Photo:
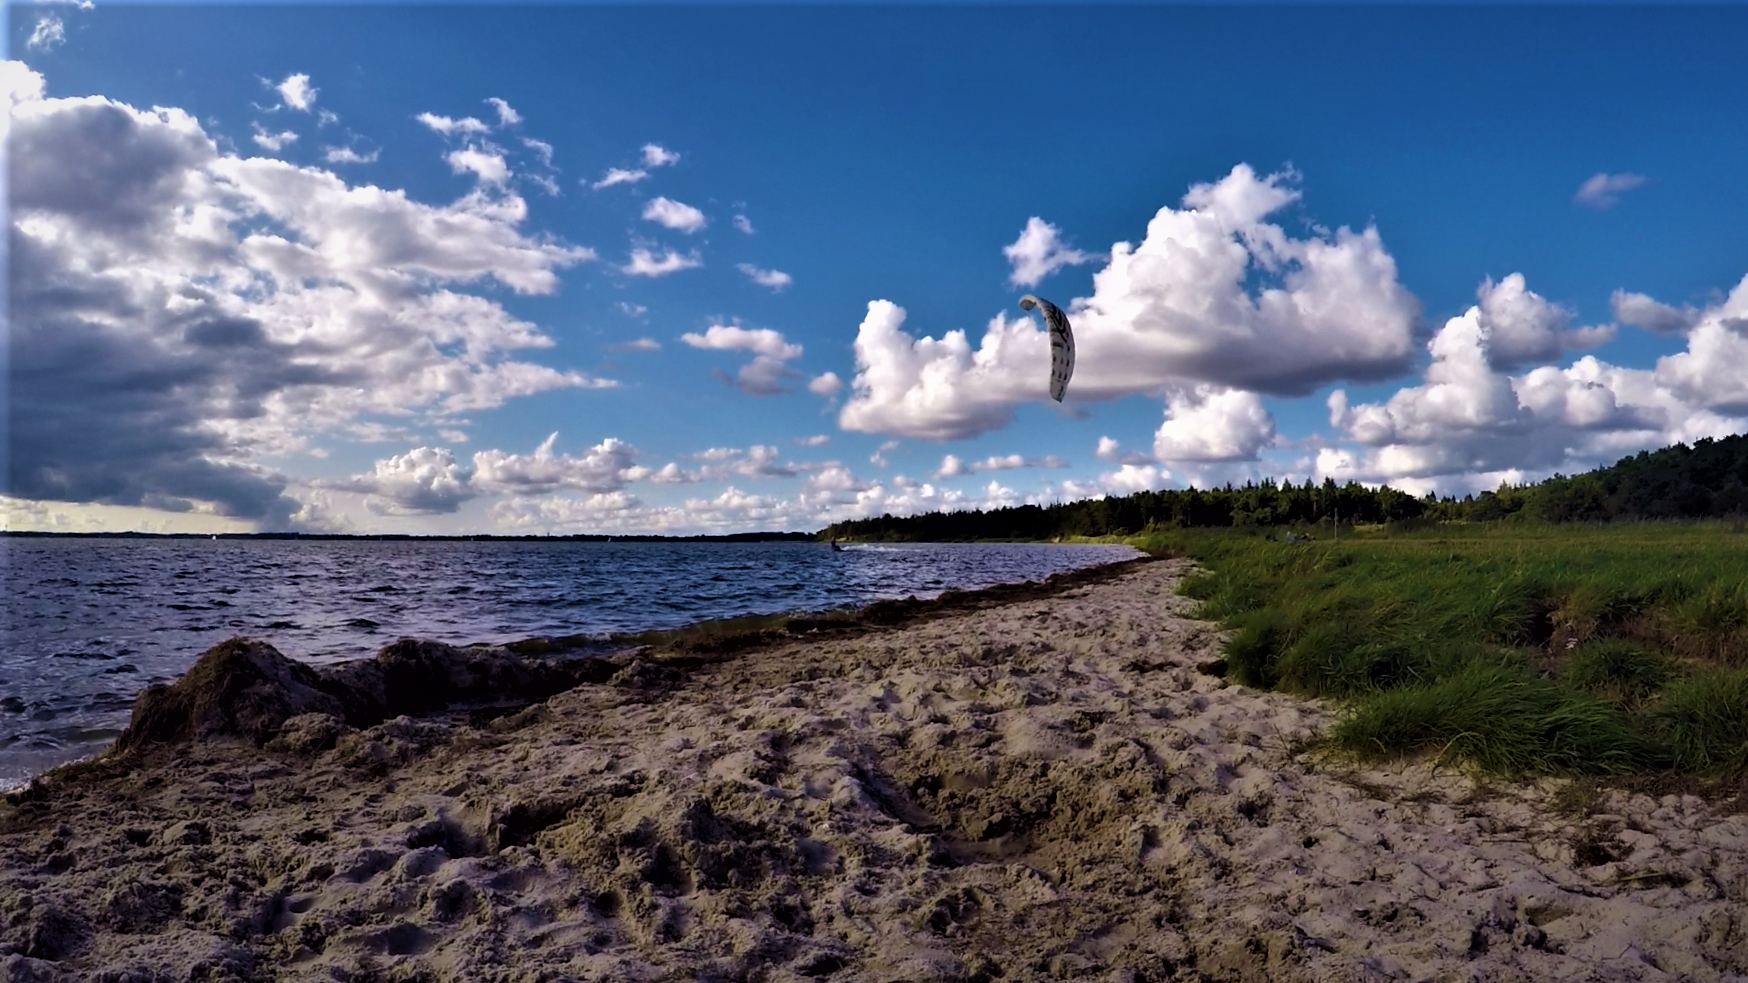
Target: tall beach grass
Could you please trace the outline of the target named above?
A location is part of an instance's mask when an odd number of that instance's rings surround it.
[[[1187,554],[1205,570],[1185,582],[1183,590],[1228,631],[1227,670],[1240,683],[1344,700],[1345,715],[1329,736],[1335,746],[1363,756],[1431,752],[1499,773],[1624,774],[1669,768],[1706,776],[1748,771],[1748,538],[1725,523],[1639,523],[1608,526],[1424,523],[1412,528],[1343,528],[1337,541],[1325,531],[1310,542],[1286,543],[1257,530],[1187,530],[1149,534],[1141,545]]]

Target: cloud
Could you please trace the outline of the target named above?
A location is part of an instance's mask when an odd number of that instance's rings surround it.
[[[610,436],[578,457],[553,451],[558,435],[555,431],[530,454],[513,454],[494,448],[473,453],[470,467],[460,463],[448,448],[420,447],[403,454],[377,461],[372,472],[336,481],[317,482],[318,487],[366,494],[372,497],[366,506],[379,514],[442,514],[456,512],[462,503],[477,497],[496,494],[529,495],[565,490],[599,493],[616,492],[632,482],[650,477],[654,472],[635,463],[637,448]]]
[[[996,481],[970,492],[894,476],[888,480],[865,480],[837,461],[830,461],[813,469],[804,479],[801,492],[793,497],[751,494],[732,484],[713,497],[696,496],[676,505],[646,506],[624,491],[582,496],[515,497],[496,503],[491,513],[503,527],[555,531],[688,533],[774,529],[816,529],[829,522],[887,514],[910,515],[924,512],[998,508],[1023,503],[1047,504],[1059,498],[1054,491],[1022,495]],[[1099,494],[1099,487],[1064,481],[1062,487],[1080,497]],[[697,479],[672,464],[655,473],[671,472],[677,484]]]
[[[461,135],[475,135],[488,133],[491,127],[476,118],[468,117],[457,119],[425,112],[413,117],[418,121],[442,136]]]
[[[657,197],[647,204],[642,214],[643,218],[671,229],[691,234],[699,231],[705,227],[707,220],[703,213],[695,207],[664,197]]]
[[[279,94],[285,106],[298,111],[309,112],[314,104],[318,91],[310,85],[310,75],[300,73],[289,75],[274,87]]]
[[[759,285],[770,288],[775,291],[780,291],[793,283],[792,277],[787,273],[776,270],[765,270],[748,263],[740,263],[735,267]]]
[[[1679,308],[1663,304],[1644,294],[1616,290],[1611,294],[1610,303],[1615,319],[1624,324],[1663,334],[1684,334],[1700,320],[1701,312],[1690,306]]]
[[[1577,328],[1570,327],[1572,312],[1543,298],[1527,289],[1522,273],[1512,273],[1496,284],[1489,279],[1477,291],[1480,329],[1488,336],[1488,357],[1495,367],[1506,368],[1554,358],[1564,349],[1590,348],[1613,339],[1616,329],[1611,325]]]
[[[523,137],[522,142],[524,146],[534,151],[540,159],[544,166],[551,167],[554,155],[554,147],[550,143],[533,138]]]
[[[1166,487],[1170,484],[1172,476],[1169,471],[1150,465],[1123,464],[1118,471],[1102,474],[1099,479],[1100,484],[1113,493],[1121,495],[1132,494],[1136,492],[1158,490]]]
[[[737,214],[732,218],[732,223],[735,228],[744,234],[749,235],[753,235],[755,231],[753,225],[748,217],[743,214]]]
[[[65,34],[64,23],[58,15],[50,13],[39,17],[32,33],[26,42],[27,49],[49,52],[65,42]]]
[[[834,460],[807,477],[803,483],[804,492],[814,494],[817,500],[845,500],[841,493],[862,491],[871,487],[872,483],[860,480],[847,467]]]
[[[963,331],[949,331],[942,339],[914,338],[902,331],[907,312],[887,300],[871,301],[854,343],[858,371],[852,383],[852,396],[838,414],[843,429],[939,439],[968,437],[1003,426],[1011,420],[1014,406],[1043,387],[1050,357],[1046,338],[1025,318],[1010,322],[1000,314],[990,322],[980,349],[973,353]],[[1021,366],[1040,370],[1023,376],[1016,370]]]
[[[835,372],[827,371],[810,380],[807,387],[810,392],[828,398],[835,396],[842,386],[842,380]]]
[[[1117,242],[1106,267],[1094,275],[1094,295],[1069,305],[1079,356],[1068,396],[1074,400],[1109,399],[1200,384],[1278,395],[1302,395],[1336,379],[1376,380],[1399,374],[1410,365],[1419,303],[1397,282],[1394,262],[1374,228],[1295,239],[1265,217],[1300,199],[1290,172],[1260,178],[1242,163],[1218,183],[1192,186],[1179,209],[1160,208],[1139,247]],[[974,351],[963,331],[949,331],[939,340],[906,334],[903,308],[884,300],[872,302],[857,334],[854,394],[839,414],[844,428],[943,439],[967,437],[1008,424],[1018,403],[1046,398],[1050,349],[1043,331],[1029,318],[995,315]]]
[[[1422,384],[1401,389],[1384,402],[1350,406],[1345,392],[1337,389],[1329,398],[1330,422],[1359,447],[1326,446],[1318,452],[1316,471],[1331,478],[1391,483],[1414,490],[1470,491],[1509,473],[1524,481],[1556,471],[1581,472],[1643,449],[1748,429],[1748,385],[1737,367],[1748,362],[1748,344],[1737,325],[1748,326],[1748,277],[1722,302],[1698,313],[1684,352],[1661,358],[1654,369],[1621,368],[1587,355],[1565,368],[1546,364],[1515,375],[1499,369],[1489,350],[1493,340],[1478,306],[1446,322],[1428,345],[1433,357]]]
[[[822,446],[830,441],[830,436],[826,434],[818,434],[804,437],[795,438],[794,442],[801,446],[813,447]]]
[[[646,507],[623,493],[577,498],[516,499],[494,508],[494,516],[505,526],[558,530],[575,529],[601,532],[710,533],[751,529],[786,530],[808,522],[794,518],[794,506],[771,497],[748,494],[731,485],[714,498],[691,498],[677,506]]]
[[[889,461],[886,455],[890,451],[897,449],[901,445],[899,440],[894,439],[883,442],[869,458],[870,463],[883,468],[889,466]]]
[[[651,142],[643,146],[642,151],[642,159],[645,166],[650,168],[673,165],[678,163],[681,155]]]
[[[450,165],[454,173],[459,174],[472,172],[484,184],[501,185],[509,178],[509,170],[504,157],[500,154],[470,146],[447,154],[445,159]]]
[[[683,255],[670,251],[658,258],[647,249],[641,247],[632,249],[629,263],[621,268],[622,272],[635,276],[658,277],[701,266],[702,261],[695,252],[687,255]]]
[[[1576,204],[1597,209],[1607,209],[1618,203],[1620,195],[1643,184],[1646,179],[1642,175],[1627,173],[1611,175],[1600,171],[1584,182],[1575,194],[1573,200]]]
[[[644,305],[636,304],[624,301],[621,301],[616,303],[617,308],[629,316],[636,318],[641,318],[647,315],[649,308]]]
[[[632,170],[613,168],[608,170],[602,179],[592,184],[592,188],[597,190],[619,184],[635,183],[645,179],[649,176],[645,170]]]
[[[955,455],[949,454],[944,456],[941,464],[934,476],[937,480],[991,471],[1027,468],[1062,468],[1068,466],[1068,462],[1052,455],[1036,458],[1029,458],[1018,454],[992,455],[980,461],[967,462]]]
[[[398,427],[443,425],[459,414],[551,388],[611,386],[611,382],[516,359],[516,353],[553,344],[538,328],[464,287],[490,280],[523,294],[551,293],[559,270],[593,258],[589,250],[521,232],[527,209],[515,195],[473,193],[445,206],[419,203],[404,192],[348,183],[330,172],[267,158],[224,155],[192,116],[174,107],[144,111],[101,97],[41,99],[41,76],[7,70],[7,89],[17,101],[10,118],[10,229],[11,455],[7,490],[18,497],[77,503],[160,506],[190,501],[263,527],[284,528],[301,506],[287,495],[288,480],[260,462],[316,449],[310,441],[391,421]]]
[[[497,97],[489,97],[483,101],[493,106],[497,113],[500,126],[509,126],[521,123],[523,118],[507,101]]]
[[[1654,376],[1657,384],[1696,406],[1733,415],[1748,413],[1748,374],[1742,367],[1748,365],[1748,277],[1744,277],[1724,300],[1699,312],[1688,335],[1687,351],[1659,359]]]
[[[615,343],[609,346],[609,350],[617,352],[650,351],[660,350],[661,346],[655,339],[646,338],[640,338],[632,340]]]
[[[701,479],[698,474],[681,469],[676,462],[671,462],[651,473],[648,480],[657,484],[675,484],[694,483]]]
[[[770,329],[750,329],[734,326],[716,324],[710,326],[704,334],[688,333],[682,336],[682,340],[693,347],[714,350],[741,350],[750,351],[779,360],[786,360],[798,357],[804,352],[802,346],[787,342],[780,332]]]
[[[1166,418],[1155,435],[1154,457],[1161,462],[1195,461],[1199,462],[1256,460],[1258,451],[1273,444],[1276,433],[1275,421],[1255,393],[1204,385],[1175,392],[1169,396]]]
[[[1099,256],[1066,247],[1060,240],[1058,228],[1033,215],[1029,220],[1018,238],[1002,250],[1013,268],[1009,278],[1010,285],[1021,287],[1033,287],[1049,275],[1066,266],[1090,263],[1099,260]]]
[[[711,462],[703,467],[700,472],[702,478],[715,479],[734,476],[758,479],[794,477],[797,473],[796,466],[779,462],[780,452],[776,447],[768,445],[752,445],[744,451],[732,448],[716,448],[709,452]]]
[[[471,473],[457,461],[450,449],[421,446],[405,453],[376,461],[372,472],[342,480],[322,483],[321,487],[362,493],[372,496],[366,505],[371,511],[387,515],[423,515],[455,513],[462,504],[480,494],[471,483]]]
[[[541,493],[563,489],[597,492],[617,491],[629,483],[644,479],[654,472],[636,464],[637,448],[611,436],[579,456],[556,454],[553,449],[558,435],[555,431],[529,455],[508,454],[496,449],[477,452],[473,455],[474,473],[473,482],[477,487],[490,492]]]
[[[290,130],[286,130],[276,134],[270,133],[257,123],[253,125],[252,141],[270,152],[277,152],[294,142],[298,139],[298,134]]]
[[[352,164],[373,163],[379,158],[380,150],[374,150],[367,154],[363,154],[349,147],[331,147],[324,148],[324,160],[331,164]]]
[[[685,333],[680,340],[695,348],[728,351],[742,350],[755,353],[754,359],[740,368],[732,382],[738,389],[753,395],[773,395],[789,391],[788,382],[800,374],[785,364],[803,354],[803,346],[787,342],[781,333],[771,329],[749,329],[734,325],[713,324],[703,334]]]
[[[1122,452],[1118,441],[1107,436],[1101,436],[1098,442],[1095,455],[1098,459],[1126,465],[1140,465],[1158,463],[1152,455],[1138,451],[1130,452]]]

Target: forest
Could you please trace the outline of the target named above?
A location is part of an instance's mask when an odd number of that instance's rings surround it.
[[[1052,505],[851,520],[827,526],[818,538],[869,541],[963,541],[993,539],[1040,540],[1138,534],[1145,531],[1196,528],[1389,524],[1414,525],[1441,521],[1562,523],[1736,517],[1748,515],[1748,434],[1641,452],[1603,468],[1573,476],[1557,474],[1541,482],[1512,485],[1459,498],[1429,494],[1421,498],[1386,486],[1265,480],[1236,487],[1152,491]]]

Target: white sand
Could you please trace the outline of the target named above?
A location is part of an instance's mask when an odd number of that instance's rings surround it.
[[[581,687],[485,729],[400,717],[315,756],[220,742],[165,750],[127,775],[60,788],[45,807],[0,807],[0,980],[253,980],[1732,980],[1748,979],[1748,824],[1690,798],[1607,795],[1599,815],[1562,820],[1548,802],[1562,783],[1493,788],[1414,763],[1351,772],[1296,752],[1334,715],[1327,705],[1232,686],[1195,668],[1216,658],[1219,638],[1173,591],[1183,564],[1167,560],[1058,595],[854,637],[752,650],[686,670],[639,661],[614,683]]]

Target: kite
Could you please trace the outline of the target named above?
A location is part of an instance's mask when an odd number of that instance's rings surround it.
[[[1026,311],[1038,307],[1043,316],[1050,341],[1052,356],[1049,384],[1051,398],[1059,402],[1063,399],[1067,385],[1074,369],[1075,355],[1074,341],[1069,320],[1063,311],[1047,300],[1028,294],[1019,301],[1020,307]]]

